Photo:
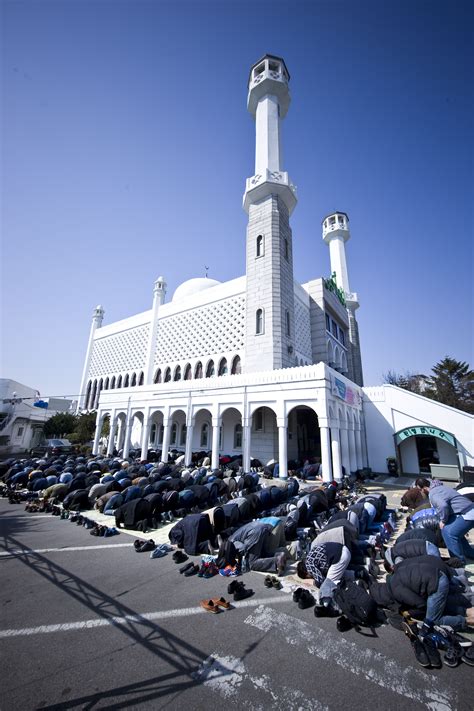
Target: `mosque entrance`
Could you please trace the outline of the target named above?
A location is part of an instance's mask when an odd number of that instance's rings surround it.
[[[401,465],[401,473],[408,474],[433,474],[432,465],[444,465],[443,473],[450,479],[449,470],[453,470],[453,475],[457,475],[459,468],[457,441],[453,434],[432,426],[415,425],[401,430],[394,435],[399,461]]]
[[[321,463],[321,450],[320,435],[318,417],[314,410],[306,406],[299,406],[292,409],[288,416],[288,459],[302,463],[306,460],[314,460],[318,463]]]

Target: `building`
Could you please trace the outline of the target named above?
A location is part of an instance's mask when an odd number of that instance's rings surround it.
[[[39,445],[44,440],[43,429],[44,422],[59,412],[69,412],[73,404],[72,401],[59,398],[40,398],[40,393],[36,390],[11,379],[0,379],[0,456],[24,452]]]
[[[351,291],[344,245],[350,237],[348,214],[339,211],[326,216],[322,222],[322,237],[329,248],[330,276],[299,284],[293,275],[293,250],[290,217],[297,204],[296,190],[282,163],[282,125],[290,105],[289,74],[283,59],[268,54],[251,67],[248,82],[248,108],[256,124],[255,171],[247,180],[242,204],[248,215],[245,275],[224,283],[208,278],[190,279],[178,287],[169,302],[165,302],[166,284],[162,276],[155,281],[151,310],[105,326],[101,305],[94,312],[80,388],[79,410],[98,410],[94,452],[98,449],[101,424],[106,416],[112,420],[108,451],[140,447],[144,459],[150,446],[162,449],[165,462],[170,446],[184,450],[187,464],[194,450],[212,450],[212,466],[217,467],[220,453],[242,454],[244,470],[248,470],[251,458],[280,460],[280,476],[287,476],[288,460],[320,457],[324,479],[341,478],[343,466],[347,473],[371,464],[370,436],[365,427],[362,363],[356,312],[359,306],[357,294]],[[393,442],[384,456],[393,455]]]

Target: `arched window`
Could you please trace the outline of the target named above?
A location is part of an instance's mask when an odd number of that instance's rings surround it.
[[[155,373],[154,379],[154,383],[157,384],[162,382],[162,372],[160,368],[158,368]]]
[[[181,367],[178,365],[175,370],[173,379],[174,381],[178,381],[181,380]]]
[[[185,446],[186,445],[187,427],[186,425],[183,425],[181,429],[180,436],[180,444],[181,446]]]
[[[289,338],[291,334],[290,323],[290,313],[287,309],[286,311],[286,334]]]
[[[159,427],[158,434],[158,445],[162,445],[163,444],[164,430],[164,426],[162,423]]]
[[[191,380],[192,378],[192,370],[191,365],[192,364],[188,363],[185,368],[184,375],[184,380]]]
[[[348,369],[347,366],[347,359],[346,355],[344,351],[342,351],[341,356],[341,371],[344,373],[346,373]]]
[[[109,388],[109,378],[107,377],[105,381],[104,388],[106,390],[110,389]]]
[[[89,401],[91,393],[92,385],[92,381],[89,381],[88,385],[87,385],[84,403],[84,409],[88,410],[89,406]]]
[[[228,372],[227,362],[226,358],[222,358],[219,365],[218,374],[220,376],[226,375]]]
[[[130,375],[126,374],[123,381],[123,387],[126,388],[129,386],[129,376]]]
[[[264,242],[263,235],[258,235],[256,241],[256,257],[260,257],[263,256],[264,252]]]
[[[123,376],[119,375],[117,381],[117,389],[120,389],[122,386],[122,377]]]
[[[231,374],[240,374],[241,372],[241,361],[240,356],[236,355],[233,360],[232,363]]]
[[[130,384],[131,388],[132,387],[136,386],[137,381],[136,374],[137,373],[133,373],[132,376]]]
[[[138,385],[141,386],[144,384],[144,375],[143,371],[141,371],[139,376]]]
[[[155,444],[157,431],[157,427],[156,423],[154,423],[151,425],[150,432],[150,443]]]
[[[330,366],[333,366],[334,362],[334,354],[332,342],[329,339],[327,342],[328,362]]]
[[[215,370],[214,361],[211,359],[207,365],[206,372],[206,378],[213,377],[215,373]]]
[[[240,424],[236,424],[234,430],[234,449],[241,449],[242,447],[242,425]]]
[[[195,367],[195,376],[194,374],[195,379],[199,379],[203,377],[203,371],[202,364],[199,360]]]
[[[264,330],[264,316],[263,309],[258,309],[256,312],[256,334],[258,335],[263,334]]]
[[[209,425],[206,423],[204,423],[201,428],[200,445],[200,447],[205,448],[207,449],[208,445],[209,437]]]
[[[110,388],[113,389],[115,389],[116,385],[116,379],[114,375],[111,380]]]
[[[97,391],[95,406],[97,409],[100,397],[100,394],[103,389],[103,379],[100,379]]]
[[[178,427],[177,423],[173,423],[171,428],[170,443],[172,445],[176,445],[177,441],[177,435]]]
[[[168,367],[165,372],[164,382],[168,382],[171,381],[171,371],[170,367]]]

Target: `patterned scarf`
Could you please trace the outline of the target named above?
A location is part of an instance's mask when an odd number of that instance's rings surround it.
[[[320,545],[314,547],[307,556],[305,563],[307,571],[311,574],[314,579],[316,585],[319,589],[326,576],[329,566],[326,551],[324,545]]]

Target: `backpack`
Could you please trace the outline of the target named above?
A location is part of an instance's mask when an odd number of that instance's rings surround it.
[[[371,626],[376,622],[377,608],[376,604],[364,587],[360,586],[354,582],[349,582],[345,588],[337,588],[334,593],[334,600],[342,612],[354,626]]]

